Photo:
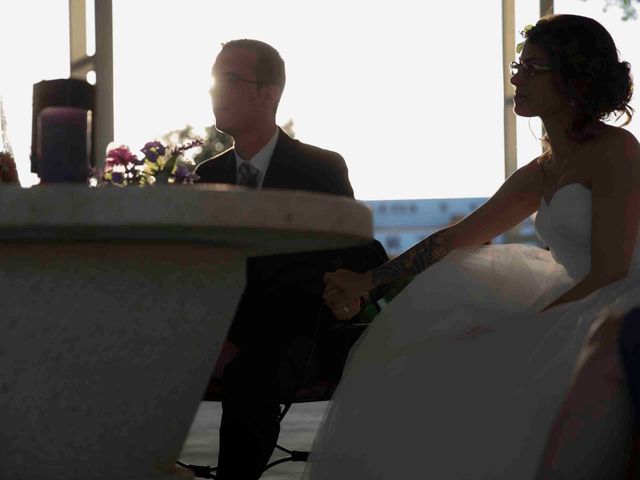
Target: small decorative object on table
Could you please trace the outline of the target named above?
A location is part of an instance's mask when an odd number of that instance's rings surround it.
[[[14,159],[10,151],[0,151],[0,183],[9,183],[18,184],[19,182],[18,175]]]
[[[195,163],[191,160],[183,157],[183,153],[187,150],[202,145],[203,141],[199,138],[192,142],[175,148],[170,148],[157,141],[148,142],[141,150],[145,157],[139,158],[125,145],[110,149],[105,160],[104,170],[93,175],[89,180],[90,186],[113,185],[122,187],[131,185],[142,186],[158,184],[191,184],[199,177],[194,173]]]
[[[6,120],[3,101],[2,97],[0,95],[0,183],[10,183],[19,184],[19,180],[15,162],[10,142],[7,135]]]

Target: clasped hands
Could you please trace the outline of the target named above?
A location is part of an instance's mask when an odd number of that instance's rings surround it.
[[[340,269],[334,272],[326,273],[324,277],[325,288],[323,298],[326,304],[331,310],[335,317],[340,320],[346,320],[351,318],[358,314],[361,308],[361,297],[365,294],[372,288],[371,273],[360,274],[348,270]]]

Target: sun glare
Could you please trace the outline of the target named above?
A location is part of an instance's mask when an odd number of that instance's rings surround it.
[[[278,112],[278,123],[294,120],[296,138],[343,154],[358,199],[483,197],[491,194],[504,178],[502,63],[501,52],[501,0],[482,2],[434,2],[426,16],[413,0],[380,1],[367,2],[367,22],[362,22],[362,3],[333,0],[300,3],[296,0],[241,0],[226,2],[138,0],[134,2],[113,2],[115,143],[136,146],[191,124],[198,133],[214,123],[209,94],[214,85],[210,67],[223,42],[238,38],[259,38],[275,46],[286,61],[287,83]],[[4,63],[12,73],[0,79],[0,95],[4,96],[9,132],[24,187],[38,182],[29,169],[32,86],[42,79],[64,78],[69,76],[68,2],[64,0],[1,1],[5,27],[0,32]],[[570,11],[595,17],[610,29],[624,58],[634,65],[640,65],[639,20],[621,21],[619,11],[613,8],[603,13],[601,0],[555,0],[555,11]],[[540,148],[534,134],[541,125],[517,120],[519,164],[529,161]],[[539,2],[516,0],[517,28],[535,22]],[[164,29],[141,34],[141,25],[169,25],[171,34]],[[640,135],[637,119],[629,128]],[[459,58],[466,59],[461,73]]]

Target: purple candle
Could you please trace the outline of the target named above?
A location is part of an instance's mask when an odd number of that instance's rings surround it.
[[[38,134],[37,154],[38,160],[38,173],[42,183],[76,182],[85,183],[90,171],[91,139],[92,118],[90,110],[75,107],[55,106],[45,108],[39,113],[37,122]]]

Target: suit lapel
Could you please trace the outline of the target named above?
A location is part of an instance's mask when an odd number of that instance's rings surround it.
[[[236,184],[236,167],[235,154],[233,149],[230,149],[224,157],[220,159],[221,161],[221,177],[222,183]]]
[[[262,184],[262,188],[296,188],[291,182],[291,170],[290,163],[292,154],[291,149],[294,145],[294,140],[289,137],[285,132],[280,129],[278,140],[270,161],[269,166]]]

